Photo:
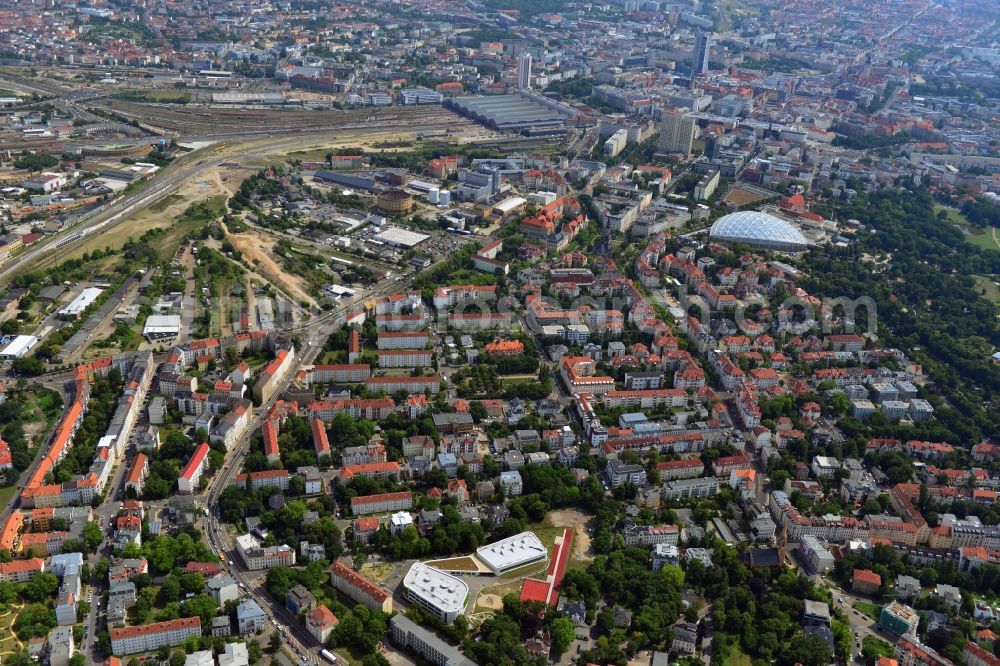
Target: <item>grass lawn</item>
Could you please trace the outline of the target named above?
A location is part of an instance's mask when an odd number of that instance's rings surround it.
[[[439,560],[433,560],[428,563],[429,565],[443,570],[458,571],[477,572],[480,570],[472,558],[468,557],[458,557]]]
[[[44,441],[53,427],[62,410],[62,398],[54,391],[38,385],[24,392],[24,406],[22,412],[25,423],[25,434],[29,443],[29,452],[33,457],[37,451],[38,444]]]
[[[542,522],[530,525],[529,530],[535,534],[546,548],[551,549],[554,544],[555,538],[562,535],[565,529],[564,527],[560,527],[554,526],[549,515]]]
[[[966,242],[986,250],[998,250],[1000,247],[994,239],[991,230],[984,230],[972,228],[970,232],[965,235]]]
[[[862,642],[862,647],[871,651],[876,651],[879,656],[893,657],[894,653],[894,648],[892,644],[880,638],[873,636],[865,636]]]
[[[374,563],[367,563],[362,566],[360,573],[364,576],[376,583],[381,584],[391,575],[395,567],[391,564],[386,562],[376,562]]]
[[[25,413],[33,420],[40,420],[44,419],[47,424],[52,424],[62,411],[62,399],[56,391],[39,386],[36,386],[26,392],[27,402]]]
[[[321,356],[321,360],[316,362],[320,364],[331,364],[346,363],[346,352],[342,350],[336,350],[332,351],[327,351]]]
[[[149,209],[151,212],[158,213],[162,212],[168,208],[172,204],[183,199],[179,194],[171,194],[158,201],[150,206]]]
[[[493,594],[502,598],[507,594],[512,593],[516,594],[519,593],[522,585],[522,581],[510,581],[482,587],[480,594]],[[474,609],[474,612],[494,611],[494,609],[489,608],[477,604]]]
[[[880,607],[872,603],[860,601],[856,601],[852,606],[858,611],[874,620],[878,620],[881,609]]]
[[[720,663],[726,664],[728,666],[752,666],[753,663],[751,657],[742,651],[739,645],[738,637],[716,632],[713,638],[713,646],[717,645],[722,646]]]
[[[461,285],[472,284],[481,286],[496,285],[496,277],[492,275],[488,275],[474,271],[470,269],[460,269],[455,271],[448,276],[448,283],[451,285]]]
[[[348,658],[349,666],[361,666],[363,659],[367,655],[358,648],[343,646],[341,647],[333,648],[336,653],[346,656]]]
[[[181,91],[144,91],[138,95],[142,100],[131,100],[152,103],[166,102],[175,103],[179,103],[175,100],[184,100],[184,104],[191,101],[191,94]]]
[[[503,573],[498,576],[499,580],[518,581],[518,587],[520,584],[519,579],[542,574],[547,571],[548,563],[548,559],[528,564]]]
[[[935,214],[941,211],[945,212],[948,220],[957,226],[964,232],[966,242],[967,242],[983,249],[990,249],[995,250],[1000,249],[1000,247],[993,237],[992,230],[988,229],[981,229],[970,224],[968,220],[961,212],[956,209],[935,204],[934,209]]]
[[[499,377],[502,383],[506,385],[514,385],[527,382],[534,383],[538,379],[537,374],[521,374],[517,375],[500,375]]]
[[[326,161],[326,156],[331,153],[337,152],[341,148],[323,147],[306,150],[295,150],[287,153],[287,157],[304,161]],[[364,148],[359,146],[353,154],[365,154]],[[351,167],[345,167],[341,169],[337,168],[343,171],[352,171]]]
[[[190,214],[180,214],[168,227],[154,222],[151,226],[165,228],[164,233],[153,239],[150,244],[164,260],[171,259],[185,237],[189,234],[205,225],[210,220],[225,213],[226,195],[218,195],[205,201],[212,213],[211,217],[200,213]],[[131,238],[138,239],[151,223],[149,216],[143,216],[148,211],[141,211],[137,218],[120,223],[98,235],[93,236],[77,247],[65,258],[80,258],[85,253],[106,247],[119,248]],[[161,213],[181,196],[175,194],[151,204],[150,211],[155,214]],[[101,260],[100,270],[108,270],[121,259],[119,255],[109,255]]]
[[[12,486],[0,488],[0,508],[6,507],[7,504],[17,491],[17,485]]]
[[[974,275],[973,278],[976,283],[976,287],[980,290],[984,298],[994,303],[1000,303],[1000,287],[993,277],[982,275]]]
[[[35,387],[32,392],[37,396],[36,406],[41,409],[44,413],[49,414],[58,415],[62,407],[62,400],[57,392],[43,387]]]
[[[956,209],[940,205],[934,205],[933,209],[935,214],[937,214],[942,211],[946,211],[947,219],[955,224],[962,226],[968,226],[969,222],[961,212]]]
[[[192,214],[183,214],[176,221],[165,233],[155,238],[150,242],[150,246],[155,249],[161,258],[169,259],[173,256],[183,240],[188,234],[204,225],[210,220],[225,213],[226,195],[218,195],[205,202],[212,215],[206,215],[196,211]]]

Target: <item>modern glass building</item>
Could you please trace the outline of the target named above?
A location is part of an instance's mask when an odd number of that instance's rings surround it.
[[[772,215],[757,211],[741,211],[724,216],[716,221],[710,229],[709,235],[711,242],[736,242],[745,244],[755,248],[785,252],[800,252],[808,249],[808,243],[803,235],[787,222]]]

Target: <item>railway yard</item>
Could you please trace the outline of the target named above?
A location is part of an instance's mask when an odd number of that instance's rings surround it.
[[[403,157],[413,151],[461,150],[463,146],[484,150],[552,149],[556,140],[497,133],[438,105],[338,109],[329,104],[285,105],[280,108],[206,103],[180,104],[154,101],[170,94],[171,90],[135,77],[125,87],[143,100],[123,99],[121,85],[79,84],[79,70],[55,68],[36,78],[21,69],[0,69],[0,86],[25,95],[24,114],[41,105],[67,120],[61,132],[38,132],[0,127],[0,147],[14,155],[75,154],[77,173],[90,173],[90,179],[68,177],[60,195],[27,195],[23,188],[8,188],[4,207],[14,224],[20,219],[42,232],[0,268],[0,283],[9,283],[28,271],[43,271],[81,261],[86,263],[68,272],[67,288],[59,299],[21,315],[19,330],[36,335],[41,358],[60,365],[135,346],[144,329],[134,315],[139,306],[182,315],[178,339],[272,325],[294,326],[309,317],[308,311],[332,300],[340,305],[358,301],[381,280],[395,281],[416,268],[408,263],[414,252],[382,247],[367,230],[352,242],[329,221],[354,216],[361,225],[376,202],[373,193],[357,192],[335,205],[313,201],[298,223],[320,220],[325,234],[265,225],[252,216],[233,214],[217,239],[208,238],[202,251],[216,253],[233,272],[219,280],[194,277],[191,237],[211,217],[229,211],[226,204],[253,173],[286,160],[300,160],[312,166],[303,173],[309,178],[325,158],[350,148],[380,161],[379,154]],[[160,257],[185,257],[177,266],[153,269],[113,307],[103,307],[76,323],[57,316],[58,308],[94,285],[118,298],[122,268],[139,264],[121,259],[138,251],[137,241],[155,250]],[[445,235],[427,245],[430,260],[437,261],[460,248],[469,239]],[[181,290],[179,299],[155,302],[164,280]],[[0,172],[0,183],[19,184],[25,171]],[[434,220],[437,207],[420,204],[413,211]],[[323,185],[321,195],[335,197],[339,189]],[[158,340],[145,339],[139,346],[157,348]]]

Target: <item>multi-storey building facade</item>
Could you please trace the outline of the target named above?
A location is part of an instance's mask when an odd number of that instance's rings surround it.
[[[183,643],[189,636],[201,636],[201,621],[199,617],[195,616],[140,626],[114,628],[110,630],[112,653],[118,656],[153,651],[165,646],[172,647]]]
[[[353,600],[373,610],[380,610],[387,613],[392,613],[392,597],[388,590],[374,583],[352,569],[339,562],[335,562],[330,568],[331,583],[333,587]]]
[[[413,500],[412,492],[408,491],[397,492],[355,497],[351,499],[351,506],[352,512],[355,516],[404,510],[411,509]]]

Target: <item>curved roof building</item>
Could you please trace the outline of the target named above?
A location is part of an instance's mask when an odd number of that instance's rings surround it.
[[[476,557],[481,561],[496,575],[527,564],[545,559],[548,553],[546,548],[534,533],[526,531],[505,539],[482,546],[476,550]]]
[[[723,216],[712,225],[708,236],[712,242],[736,242],[745,244],[755,248],[786,252],[799,252],[808,249],[808,243],[803,235],[786,221],[766,213],[755,211],[742,211]]]
[[[468,586],[459,578],[416,561],[404,577],[403,584],[408,599],[447,624],[451,624],[464,610],[469,594]]]

